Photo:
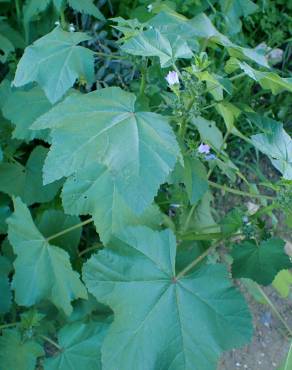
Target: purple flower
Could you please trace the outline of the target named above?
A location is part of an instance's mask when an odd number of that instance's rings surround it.
[[[207,144],[201,143],[199,147],[198,148],[198,152],[202,154],[209,154],[210,152],[210,146]]]
[[[176,71],[171,71],[167,74],[166,79],[168,83],[170,87],[171,86],[172,86],[176,84],[179,84],[179,79],[178,75]]]
[[[216,155],[213,154],[209,154],[205,156],[205,159],[208,160],[213,160],[217,159]]]

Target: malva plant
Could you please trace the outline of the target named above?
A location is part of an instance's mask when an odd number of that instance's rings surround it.
[[[253,331],[252,319],[247,303],[233,279],[244,282],[249,279],[264,286],[272,283],[278,272],[292,267],[291,260],[285,250],[285,243],[276,232],[279,214],[287,227],[292,227],[292,141],[282,122],[268,110],[256,109],[260,92],[276,95],[292,93],[291,77],[278,74],[261,51],[236,44],[216,28],[207,14],[201,13],[189,19],[167,6],[145,6],[146,22],[118,17],[107,20],[92,1],[42,1],[30,0],[5,3],[0,23],[1,57],[1,95],[0,230],[2,239],[0,262],[0,370],[70,370],[214,370],[222,352],[245,345],[251,340]],[[109,25],[118,37],[115,41],[116,52],[95,50],[95,24]],[[249,157],[266,158],[276,174],[271,181],[259,171],[251,178],[242,160],[241,147]],[[104,76],[104,88],[97,84],[97,65],[112,63],[125,61],[132,77],[116,74],[110,79]],[[224,216],[217,208],[219,197],[225,200]],[[248,211],[248,200],[256,203],[255,212]],[[292,331],[284,321],[288,336]],[[38,19],[46,21],[41,28]]]

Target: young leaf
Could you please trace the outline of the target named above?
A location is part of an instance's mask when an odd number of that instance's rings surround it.
[[[33,370],[35,369],[37,357],[43,356],[44,352],[43,348],[34,340],[29,340],[23,341],[19,332],[13,329],[14,330],[4,330],[3,334],[0,338],[0,368],[4,370],[12,369],[15,370]]]
[[[51,2],[51,0],[27,0],[24,5],[23,8],[23,20],[27,27],[27,25],[35,16],[44,11],[45,11]]]
[[[8,237],[11,244],[17,257],[14,263],[15,273],[13,280],[13,286],[15,290],[15,300],[19,305],[30,306],[43,300],[48,299],[57,307],[63,310],[66,315],[70,315],[72,311],[71,300],[78,298],[86,298],[87,294],[86,290],[80,280],[77,272],[73,271],[70,263],[69,256],[64,250],[48,243],[36,227],[34,223],[27,207],[18,198],[14,200],[15,211],[8,221]]]
[[[188,46],[193,50],[197,52],[201,49],[198,41],[195,36],[196,36],[196,31],[191,25],[189,20],[182,15],[176,12],[172,11],[160,11],[159,13],[149,20],[147,24],[151,27],[153,27],[159,31],[162,34],[171,39],[175,39],[179,35],[182,39],[186,41]]]
[[[274,167],[281,172],[284,178],[288,180],[292,180],[292,139],[284,129],[282,124],[275,121],[271,125],[271,120],[267,122],[270,124],[267,128],[271,129],[271,133],[265,134],[260,134],[252,135],[251,139],[255,147],[263,153],[267,155],[270,159]]]
[[[10,121],[16,126],[13,132],[13,137],[21,140],[30,141],[36,138],[41,139],[46,141],[48,136],[48,130],[44,131],[35,131],[29,129],[33,122],[40,116],[49,110],[52,106],[41,89],[40,87],[35,87],[27,91],[11,91],[6,100],[2,108],[3,116]]]
[[[255,49],[241,47],[235,44],[224,35],[219,32],[212,23],[210,19],[203,13],[199,14],[189,21],[196,33],[196,37],[204,39],[215,43],[224,46],[227,50],[230,56],[234,56],[243,59],[247,59],[257,63],[262,66],[269,68],[269,66],[266,57],[259,52]]]
[[[125,43],[121,48],[125,52],[133,55],[146,56],[154,56],[159,57],[161,66],[163,68],[171,66],[178,58],[183,58],[190,59],[193,55],[191,50],[186,43],[179,35],[169,38],[156,29],[151,29],[140,33],[139,35],[135,36]]]
[[[176,240],[171,231],[154,232],[144,227],[127,229],[112,242],[111,246],[94,255],[84,266],[83,275],[89,291],[101,301],[113,308],[115,319],[110,327],[102,348],[102,370],[115,370],[118,366],[122,369],[143,369],[152,370],[161,368],[181,370],[191,369],[210,370],[216,368],[216,362],[221,352],[247,342],[251,335],[251,320],[246,303],[238,291],[231,286],[226,269],[223,265],[205,265],[191,274],[176,280],[175,269]]]
[[[105,20],[105,18],[96,5],[94,5],[93,0],[81,0],[83,1],[77,0],[68,0],[68,3],[70,7],[79,12],[84,14],[88,14],[91,15],[100,20]]]
[[[281,297],[286,298],[289,296],[289,293],[292,286],[292,272],[288,270],[281,270],[276,276],[272,284],[273,286],[281,296]]]
[[[211,206],[212,196],[210,192],[206,192],[197,206],[193,214],[190,225],[191,230],[203,233],[208,233],[212,232],[213,233],[220,232],[220,228],[218,224],[218,227],[212,215],[212,210]]]
[[[41,203],[50,201],[54,198],[61,185],[60,181],[50,184],[44,186],[42,182],[42,174],[41,172],[45,158],[49,150],[41,146],[37,146],[31,153],[25,167],[18,163],[0,163],[0,171],[1,175],[0,180],[0,191],[1,191],[11,196],[19,196],[28,205],[35,203]]]
[[[263,89],[271,90],[272,94],[276,95],[284,91],[292,92],[292,82],[291,78],[282,78],[277,74],[273,72],[265,72],[259,71],[253,68],[246,63],[245,62],[241,62],[234,58],[231,58],[227,63],[225,68],[228,74],[232,72],[239,68],[248,76],[252,79],[260,84]]]
[[[24,21],[27,23],[31,21],[33,17],[42,12],[45,11],[49,4],[53,2],[59,12],[63,2],[64,1],[56,0],[28,0],[25,4],[23,9],[24,17]],[[81,13],[86,14],[92,15],[100,20],[106,20],[102,14],[97,7],[94,5],[93,0],[84,0],[80,1],[76,0],[67,0],[68,5],[75,10]]]
[[[72,324],[68,324],[59,331],[58,336],[58,342],[62,349],[61,351],[51,358],[47,358],[44,362],[44,370],[57,370],[88,369],[101,370],[101,355],[100,350],[107,328],[107,323],[92,322],[87,324],[77,322]]]
[[[39,83],[51,103],[57,102],[68,90],[75,82],[78,77],[86,78],[87,81],[93,81],[94,75],[94,53],[88,49],[78,45],[81,41],[86,41],[90,39],[86,34],[77,32],[67,32],[57,27],[53,31],[34,42],[31,46],[27,47],[17,66],[16,74],[13,82],[16,87],[22,86],[34,81]]]
[[[222,13],[227,21],[226,24],[228,28],[228,32],[231,34],[237,34],[241,29],[241,24],[240,17],[246,17],[251,14],[255,13],[260,7],[250,0],[220,0],[220,4]]]
[[[82,215],[92,214],[98,232],[102,240],[105,245],[109,240],[111,235],[121,230],[127,225],[132,225],[143,224],[152,227],[159,225],[162,221],[162,216],[157,207],[153,206],[148,207],[141,215],[137,216],[133,212],[127,205],[118,191],[115,183],[111,176],[110,171],[104,166],[98,164],[94,164],[83,170],[78,171],[76,175],[71,176],[65,183],[62,194],[63,205],[66,212],[75,215],[84,214]]]
[[[234,260],[232,266],[232,274],[234,278],[239,278],[243,277],[252,279],[260,284],[265,285],[271,284],[276,275],[280,270],[292,267],[292,264],[284,249],[285,243],[283,240],[277,238],[273,238],[262,242],[258,247],[252,240],[241,243],[234,246],[231,254]]]
[[[160,184],[164,182],[175,164],[179,151],[175,136],[166,118],[158,114],[146,112],[134,112],[135,96],[118,88],[108,88],[80,96],[70,96],[36,121],[32,127],[39,129],[51,128],[52,146],[45,163],[44,170],[44,182],[49,183],[64,176],[68,176],[92,165],[100,163],[107,167],[104,171],[109,171],[111,178],[115,185],[116,189],[126,202],[128,206],[137,213],[141,213],[151,204]],[[92,182],[92,174],[88,173],[88,179]]]
[[[200,134],[202,141],[208,143],[217,150],[219,151],[223,142],[223,137],[221,132],[217,127],[215,122],[213,121],[206,120],[205,118],[199,116],[192,119],[192,123],[198,130]]]
[[[183,167],[179,161],[175,168],[173,175],[173,181],[176,183],[184,183],[185,185],[189,200],[191,204],[195,204],[201,199],[208,189],[208,185],[207,174],[206,169],[199,159],[188,156],[184,156],[184,165]]]

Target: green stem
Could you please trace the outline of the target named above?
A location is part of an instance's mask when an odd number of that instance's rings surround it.
[[[283,370],[289,370],[289,367],[292,361],[292,342],[291,342],[289,350],[287,356],[285,363],[284,368]]]
[[[260,286],[258,284],[258,289],[269,305],[274,313],[277,317],[282,323],[288,332],[290,337],[291,335],[292,337],[292,331],[290,327],[288,325],[272,302]]]
[[[111,54],[100,52],[94,52],[95,55],[108,58],[111,59],[125,60],[128,59],[126,56],[123,56]]]
[[[187,106],[186,112],[184,117],[181,123],[181,125],[179,129],[179,135],[183,138],[185,134],[187,128],[187,124],[188,114],[190,111],[195,101],[196,97],[194,95]]]
[[[139,95],[141,97],[145,95],[146,81],[147,64],[147,60],[146,59],[145,65],[142,67],[141,72],[141,82],[140,86]]]
[[[103,244],[98,244],[94,245],[83,250],[78,254],[78,257],[80,257],[89,252],[93,250],[98,249],[103,246],[101,245]]]
[[[15,323],[3,324],[5,325],[0,325],[0,331],[7,328],[14,327],[19,323],[17,322],[13,322]]]
[[[218,154],[219,156],[221,153],[222,149],[223,149],[226,142],[230,133],[229,129],[225,134],[222,142],[219,149]],[[213,172],[214,168],[210,168],[209,173],[208,171],[207,178],[209,179]]]
[[[60,351],[61,351],[64,349],[60,346],[54,341],[48,337],[44,335],[40,335],[40,339],[41,338],[46,341],[53,345],[56,348]]]
[[[93,218],[90,218],[86,220],[77,224],[57,233],[50,236],[51,237],[46,238],[46,241],[49,242],[51,240],[63,235],[76,229],[86,225],[92,222],[93,222]]]
[[[187,217],[187,219],[184,226],[183,230],[186,231],[188,228],[192,217],[195,210],[197,204],[195,203],[191,208],[191,209]]]
[[[68,29],[67,28],[67,24],[65,16],[65,8],[63,5],[61,9],[60,8],[60,13],[61,25],[64,30]]]
[[[220,241],[216,243],[212,246],[210,247],[203,253],[195,259],[180,272],[176,275],[176,280],[178,280],[184,276],[199,263],[207,256],[213,251],[221,244],[221,239]]]
[[[201,233],[201,234],[193,232],[188,232],[180,234],[179,235],[179,239],[182,240],[189,240],[193,241],[195,240],[200,241],[204,240],[207,241],[221,239],[224,235],[224,234],[220,232],[214,233]]]
[[[253,194],[251,193],[238,190],[227,187],[228,186],[218,184],[211,181],[208,181],[209,185],[218,189],[224,190],[224,191],[238,195],[245,196],[253,198],[267,199],[271,200],[275,200],[276,198],[271,196],[259,194]]]
[[[17,21],[20,26],[21,20],[21,12],[19,0],[15,0],[15,5],[17,17]]]
[[[246,75],[246,74],[247,73],[243,72],[239,74],[229,78],[230,81],[233,81],[242,77]]]
[[[206,110],[215,106],[219,103],[217,102],[210,104],[202,108],[201,111]]]

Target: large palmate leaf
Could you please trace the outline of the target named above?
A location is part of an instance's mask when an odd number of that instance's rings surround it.
[[[267,155],[270,159],[275,168],[280,171],[285,179],[292,180],[292,140],[288,133],[283,129],[283,125],[276,121],[269,119],[263,120],[268,124],[264,128],[265,133],[253,135],[251,139],[255,147],[263,153]],[[249,117],[253,117],[250,114]]]
[[[216,362],[221,351],[240,345],[249,340],[252,331],[250,315],[244,300],[238,291],[231,286],[227,271],[223,265],[205,265],[191,274],[176,280],[175,269],[176,241],[173,234],[168,230],[158,233],[144,227],[127,228],[109,247],[96,254],[85,264],[83,276],[89,291],[101,301],[113,309],[115,317],[103,344],[102,351],[102,370],[122,369],[149,370],[174,369],[179,370],[210,370],[216,368]]]
[[[12,122],[15,126],[13,133],[13,138],[29,141],[36,138],[46,140],[48,135],[48,131],[39,131],[30,130],[29,128],[34,121],[41,115],[48,111],[52,106],[41,89],[40,87],[35,87],[27,91],[11,91],[4,103],[2,110],[4,117]]]
[[[178,34],[167,37],[167,36],[156,29],[151,29],[146,31],[142,32],[138,35],[133,37],[122,46],[121,49],[126,52],[133,55],[146,56],[154,56],[159,57],[160,61],[161,67],[168,67],[172,65],[177,59],[182,58],[191,58],[193,55],[191,50],[186,43]]]
[[[27,47],[17,66],[16,74],[14,80],[14,85],[17,87],[22,86],[34,81],[39,83],[51,103],[57,102],[75,82],[78,77],[84,78],[88,81],[92,81],[94,76],[94,61],[93,57],[94,53],[88,49],[78,45],[79,43],[91,39],[86,34],[77,32],[75,33],[64,31],[57,26],[53,31],[34,42],[31,46]]]
[[[263,89],[271,90],[272,94],[276,95],[277,94],[286,91],[292,92],[292,82],[291,78],[284,78],[273,72],[259,71],[253,68],[246,63],[238,61],[236,58],[231,58],[227,63],[225,68],[228,74],[232,72],[239,68],[248,76],[252,79],[260,84]]]
[[[31,339],[24,341],[18,331],[13,329],[14,330],[5,330],[0,338],[0,370],[25,370],[33,370],[35,369],[37,357],[44,355],[44,351],[40,345],[35,341]]]
[[[81,369],[79,370],[88,369],[101,370],[101,357],[100,348],[108,325],[105,323],[94,322],[86,324],[81,323],[77,323],[69,324],[61,329],[58,335],[58,342],[62,349],[62,351],[58,353],[53,357],[45,360],[44,365],[44,370],[64,370]]]
[[[64,176],[68,176],[99,162],[105,166],[117,190],[126,202],[128,206],[138,213],[142,212],[152,201],[160,184],[165,181],[169,173],[174,166],[179,153],[179,149],[173,132],[168,123],[167,119],[158,114],[146,112],[135,112],[135,96],[118,88],[107,88],[81,96],[70,96],[36,121],[32,127],[39,129],[51,128],[52,146],[45,163],[44,170],[44,182],[49,183]],[[88,173],[88,178],[92,183],[92,174]]]
[[[48,149],[37,145],[31,153],[25,167],[18,163],[8,163],[6,162],[0,163],[0,191],[1,191],[11,196],[19,196],[28,205],[35,203],[41,203],[50,201],[54,198],[61,185],[60,181],[50,184],[44,186],[42,182],[42,174],[41,172]]]
[[[97,164],[93,164],[69,178],[65,183],[62,194],[64,208],[67,213],[77,215],[81,214],[85,215],[89,213],[93,215],[95,225],[104,243],[108,242],[112,234],[117,232],[127,225],[143,224],[153,228],[162,222],[162,215],[155,206],[150,206],[139,216],[135,215],[131,209],[127,205],[119,193],[115,182],[106,166]]]
[[[246,241],[233,247],[232,256],[234,260],[232,266],[232,273],[235,278],[243,277],[252,279],[260,284],[267,285],[271,283],[280,270],[292,267],[292,264],[284,249],[285,243],[282,239],[273,238],[262,242],[259,246],[253,241]]]
[[[19,305],[30,306],[45,299],[50,300],[54,305],[63,310],[65,314],[69,315],[72,311],[71,301],[77,298],[86,298],[87,294],[86,290],[80,280],[77,272],[73,271],[70,262],[68,254],[62,249],[50,244],[43,236],[36,227],[34,223],[27,207],[18,198],[14,201],[15,211],[8,221],[8,237],[10,242],[17,257],[14,263],[15,273],[13,280],[13,286],[15,290],[15,300]]]

